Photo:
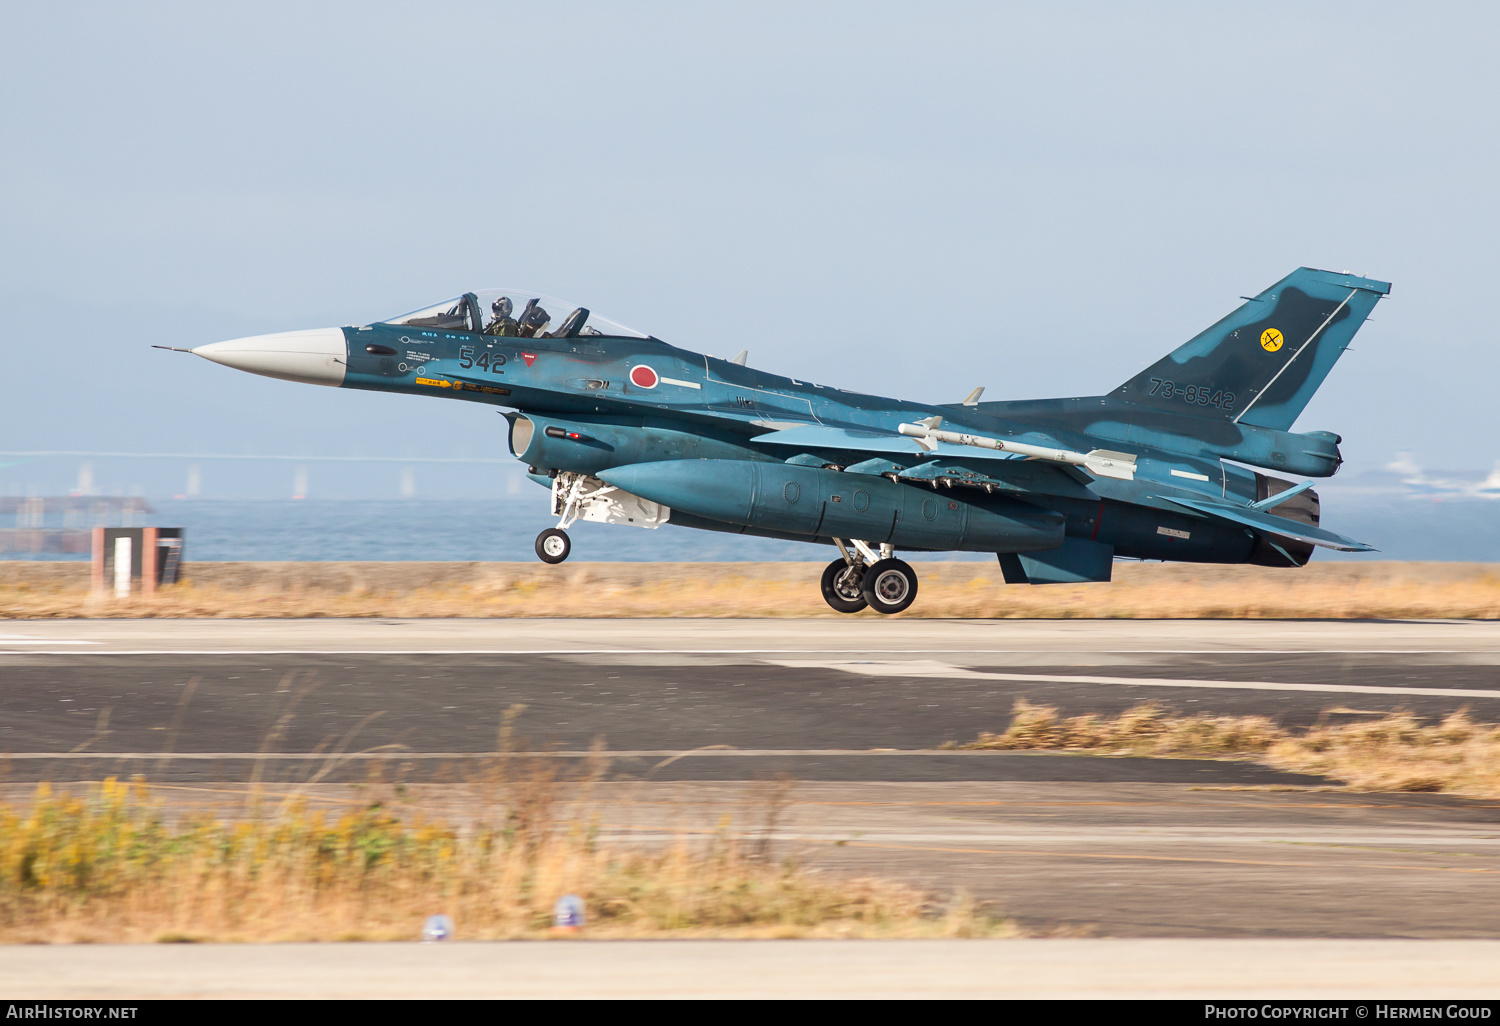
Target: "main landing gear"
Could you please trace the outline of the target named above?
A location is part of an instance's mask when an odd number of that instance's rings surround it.
[[[878,555],[864,542],[852,538],[847,546],[841,539],[833,539],[843,558],[831,562],[822,575],[821,588],[823,596],[830,606],[839,612],[854,613],[868,607],[884,614],[898,613],[909,607],[917,596],[918,584],[915,572],[906,562],[893,558],[893,547],[882,544]]]
[[[868,604],[862,593],[861,584],[864,571],[864,565],[847,563],[842,559],[838,559],[829,564],[822,575],[821,588],[823,596],[832,609],[844,613],[854,613],[863,610]]]
[[[861,591],[870,607],[881,613],[890,614],[901,612],[910,606],[916,597],[918,584],[914,570],[906,562],[893,558],[888,558],[876,562],[866,570],[861,585]]]

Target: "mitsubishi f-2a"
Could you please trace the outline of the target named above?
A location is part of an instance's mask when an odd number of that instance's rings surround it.
[[[1285,567],[1305,566],[1316,546],[1363,552],[1371,547],[1322,528],[1318,496],[1310,487],[1275,475],[1327,478],[1340,466],[1339,436],[1327,431],[1293,433],[1293,424],[1389,285],[1349,274],[1301,268],[1247,301],[1224,318],[1108,393],[1077,398],[980,402],[981,387],[959,403],[930,405],[861,394],[750,368],[744,352],[729,360],[676,347],[568,303],[513,290],[478,291],[375,324],[264,335],[205,345],[190,351],[228,367],[305,383],[439,397],[499,407],[509,423],[509,447],[533,481],[549,489],[557,525],[536,537],[535,552],[547,563],[561,563],[571,552],[567,528],[580,520],[653,529],[666,525],[830,545],[839,554],[822,574],[822,594],[836,611],[900,613],[918,594],[917,574],[898,552],[996,552],[1006,583],[1039,584],[1109,581],[1115,557]]]

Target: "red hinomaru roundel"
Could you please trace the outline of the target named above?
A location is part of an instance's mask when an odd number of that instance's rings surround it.
[[[637,365],[631,369],[629,376],[631,383],[641,388],[652,389],[656,387],[659,382],[659,377],[653,368],[647,365]]]

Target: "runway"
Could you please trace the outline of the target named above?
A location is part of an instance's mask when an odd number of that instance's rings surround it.
[[[1479,719],[1500,720],[1500,624],[1481,622],[947,621],[889,620],[23,621],[0,630],[0,766],[12,800],[38,780],[79,781],[143,774],[174,804],[235,802],[252,776],[273,794],[300,794],[336,808],[395,793],[368,780],[401,781],[423,810],[463,819],[464,782],[492,771],[507,710],[513,714],[505,747],[573,774],[596,745],[606,770],[595,800],[611,841],[654,844],[731,819],[756,830],[766,780],[791,780],[787,809],[767,835],[780,851],[820,870],[893,876],[947,894],[966,889],[1036,935],[1500,938],[1500,803],[1441,796],[1342,794],[1328,781],[1241,763],[942,750],[1005,725],[1019,697],[1076,712],[1111,712],[1149,699],[1186,712],[1266,714],[1290,726],[1405,707],[1433,717],[1467,705]]]
[[[1470,653],[1500,663],[1500,621],[1213,620],[937,620],[860,618],[840,619],[384,619],[103,619],[10,621],[0,632],[0,650],[82,648],[101,651],[424,652],[630,651],[697,650],[718,652],[811,651],[854,653],[907,651],[927,646],[994,652],[1054,651],[1068,644],[1087,652],[1373,651]]]
[[[1286,726],[1401,707],[1434,717],[1467,706],[1482,718],[1500,719],[1500,624],[1467,622],[1015,621],[578,620],[27,621],[0,632],[0,751],[9,753],[10,779],[91,779],[153,765],[167,780],[242,779],[251,757],[289,780],[337,749],[343,755],[332,779],[357,779],[372,760],[402,760],[402,773],[415,780],[494,751],[504,711],[521,707],[509,745],[575,759],[597,744],[611,753],[613,775],[630,779],[675,756],[653,779],[752,779],[770,772],[827,780],[1086,779],[1238,784],[1307,783],[1308,779],[1237,764],[940,751],[1006,725],[1018,698],[1057,706],[1068,712],[1113,712],[1150,699],[1178,711],[1270,715]]]

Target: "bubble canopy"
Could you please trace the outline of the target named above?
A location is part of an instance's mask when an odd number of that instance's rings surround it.
[[[601,336],[648,338],[645,334],[593,313],[587,308],[548,296],[512,289],[489,289],[470,293],[381,322],[392,325],[513,337],[562,338]]]

